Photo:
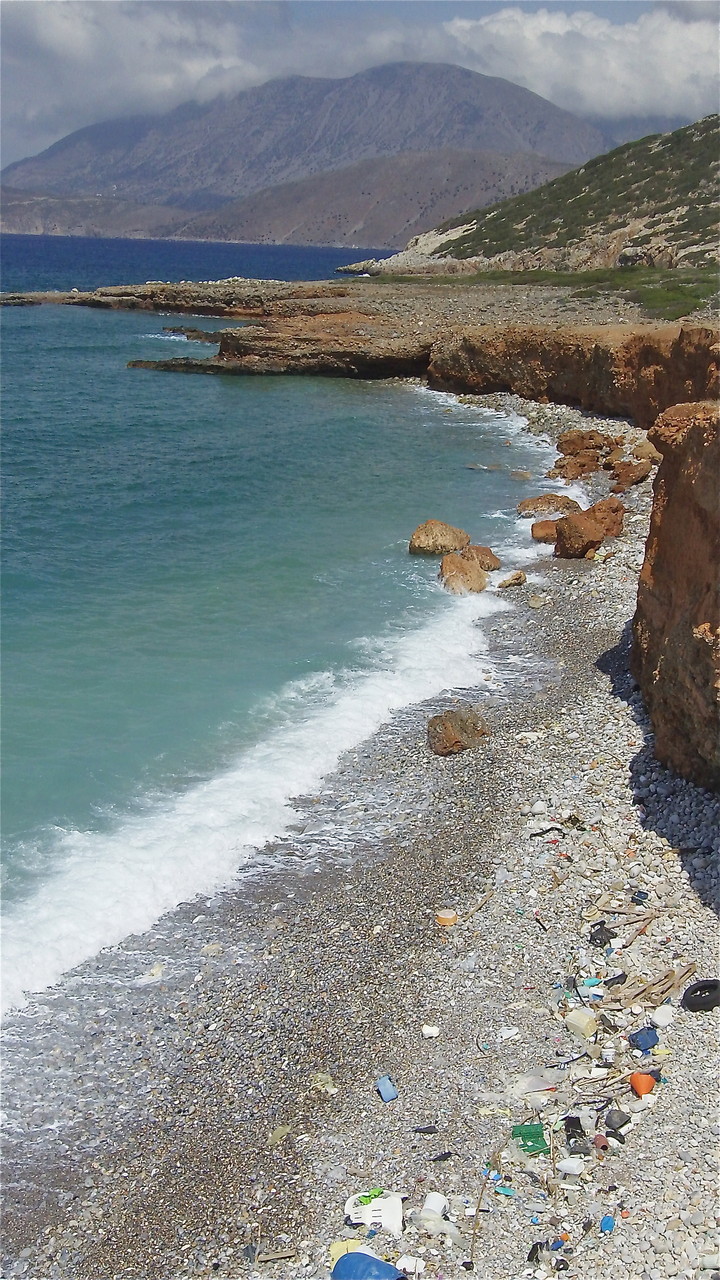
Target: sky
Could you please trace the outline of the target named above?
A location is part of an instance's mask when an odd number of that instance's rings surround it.
[[[2,61],[2,165],[36,153],[75,129],[106,119],[168,110],[188,100],[206,101],[288,75],[343,77],[379,64],[400,60],[448,62],[513,81],[578,114],[613,121],[629,116],[674,118],[688,122],[718,110],[718,28],[720,0],[452,0],[106,0],[4,0],[0,6],[0,57]]]

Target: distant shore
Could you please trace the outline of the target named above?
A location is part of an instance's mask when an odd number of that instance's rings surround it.
[[[385,795],[403,821],[379,852],[356,849],[348,863],[317,876],[298,865],[292,897],[287,895],[288,867],[275,875],[269,865],[250,893],[180,907],[168,925],[122,946],[160,968],[160,976],[141,987],[125,1024],[107,1007],[83,1005],[94,1037],[89,1050],[70,998],[57,1058],[74,1116],[58,1139],[67,1149],[37,1169],[9,1166],[5,1222],[7,1274],[54,1280],[173,1280],[188,1277],[325,1277],[331,1241],[363,1234],[343,1224],[345,1198],[380,1185],[402,1193],[417,1207],[430,1189],[449,1196],[463,1245],[410,1230],[401,1243],[382,1233],[369,1242],[394,1261],[402,1250],[426,1261],[425,1277],[459,1277],[471,1252],[485,1280],[524,1276],[533,1244],[559,1237],[568,1280],[694,1274],[696,1260],[710,1257],[716,1162],[713,1129],[696,1122],[706,1112],[714,1015],[678,1010],[660,1042],[670,1048],[656,1102],[608,1156],[591,1155],[577,1191],[553,1190],[553,1159],[507,1157],[508,1197],[486,1190],[476,1233],[464,1210],[476,1203],[492,1153],[507,1149],[510,1127],[533,1116],[510,1088],[514,1072],[536,1070],[578,1054],[552,1003],[575,974],[662,972],[695,964],[699,975],[714,974],[719,931],[710,902],[718,887],[709,850],[720,821],[719,802],[655,764],[647,721],[627,671],[627,624],[632,614],[651,498],[649,481],[628,492],[625,530],[603,563],[529,560],[527,585],[505,593],[511,608],[490,621],[488,659],[520,677],[480,704],[492,734],[478,750],[440,760],[426,746],[426,721],[438,705],[410,708],[341,764],[320,795],[299,800],[299,822],[322,821],[323,809]],[[611,958],[588,943],[592,905],[602,896],[629,911],[639,889],[653,919],[635,941]],[[527,414],[530,430],[554,436],[571,425],[634,432],[629,424],[502,395],[477,401]],[[162,979],[162,958],[174,944],[187,960],[181,979]],[[603,1088],[599,1082],[559,1095],[560,1116]],[[396,1102],[382,1104],[373,1083],[388,1072],[400,1090]],[[434,922],[437,908],[455,908],[460,924],[445,931]],[[599,911],[624,938],[632,932],[607,906]],[[112,1094],[131,1102],[125,1123],[113,1112]],[[589,500],[604,493],[607,476],[589,480]],[[617,1027],[618,1063],[634,1066]],[[253,1264],[256,1249],[286,1256]],[[631,1098],[624,1080],[617,1087],[618,1106]],[[613,1216],[614,1232],[600,1232],[601,1216]],[[628,1013],[627,1031],[648,1020]],[[422,1025],[437,1027],[437,1038],[423,1038]],[[553,1139],[564,1154],[562,1123]]]

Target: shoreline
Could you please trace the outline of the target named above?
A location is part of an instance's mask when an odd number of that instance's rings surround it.
[[[535,582],[512,594],[513,610],[490,619],[490,659],[523,649],[546,666],[544,685],[500,697],[486,712],[493,731],[485,746],[451,759],[432,757],[424,744],[428,706],[409,708],[349,757],[329,780],[336,798],[392,780],[396,796],[429,795],[428,809],[385,840],[382,850],[318,876],[299,871],[295,898],[278,898],[284,871],[260,881],[251,903],[229,892],[215,905],[188,904],[175,913],[196,941],[180,984],[142,987],[127,1026],[107,1027],[98,999],[86,1059],[72,1066],[79,1095],[91,1098],[104,1066],[139,1092],[123,1143],[109,1136],[72,1167],[72,1148],[83,1143],[80,1118],[47,1176],[56,1201],[32,1207],[17,1190],[17,1218],[6,1214],[6,1236],[15,1246],[7,1274],[62,1280],[150,1280],[189,1276],[325,1276],[330,1241],[360,1232],[343,1227],[343,1202],[351,1193],[384,1184],[420,1205],[428,1189],[476,1198],[480,1168],[528,1109],[506,1095],[508,1076],[567,1056],[572,1043],[549,1006],[553,985],[568,967],[606,963],[580,936],[583,910],[607,887],[625,901],[628,885],[644,888],[665,912],[625,955],[642,970],[698,962],[700,977],[713,975],[718,921],[704,901],[717,886],[703,851],[720,803],[651,761],[646,721],[626,670],[624,628],[632,613],[650,503],[648,482],[627,494],[627,533],[608,545],[616,553],[603,563],[532,561],[531,573],[543,575],[544,608],[528,606]],[[678,1012],[663,1039],[673,1051],[657,1103],[617,1151],[591,1167],[600,1194],[558,1192],[551,1207],[571,1226],[568,1280],[610,1274],[617,1280],[688,1273],[684,1234],[700,1259],[713,1184],[711,1129],[697,1131],[697,1110],[707,1093],[705,1053],[717,1015]],[[543,1189],[512,1165],[518,1196],[496,1197],[477,1230],[475,1258],[488,1279],[528,1274],[527,1250],[553,1230],[547,1205],[532,1216],[525,1208]],[[422,1234],[402,1243],[427,1262],[426,1277],[462,1275],[463,1252]],[[534,404],[530,429],[540,433],[598,422],[598,415]],[[622,1200],[631,1213],[610,1236],[582,1235],[582,1221]],[[253,1264],[241,1252],[261,1238],[268,1250],[297,1249],[296,1258]],[[401,1096],[385,1107],[372,1082],[387,1071],[395,1078]],[[688,1226],[668,1192],[700,1197]],[[454,905],[461,923],[447,932],[435,925],[434,911]],[[314,1073],[328,1071],[339,1091],[329,1096],[312,1088]],[[58,1066],[71,1070],[72,1037],[58,1041]],[[438,1124],[438,1137],[412,1134],[414,1125]],[[395,1259],[400,1249],[382,1235],[374,1243]],[[678,1142],[702,1144],[678,1164]],[[437,1039],[421,1038],[424,1022],[440,1026]],[[664,1212],[672,1247],[659,1249]],[[128,939],[118,952],[141,949],[146,939]],[[437,1164],[430,1157],[451,1146],[457,1154]],[[546,835],[532,833],[539,820],[556,823]],[[635,1250],[649,1265],[626,1265]],[[538,803],[547,807],[533,816],[520,811]],[[509,1021],[519,1035],[498,1038]],[[469,914],[490,889],[486,906]],[[538,902],[547,932],[535,920]]]

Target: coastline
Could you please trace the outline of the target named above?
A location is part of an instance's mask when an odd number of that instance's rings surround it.
[[[629,508],[625,534],[608,545],[616,554],[602,563],[533,561],[545,607],[529,607],[536,580],[512,596],[513,609],[491,619],[489,658],[528,655],[528,669],[545,678],[486,707],[493,734],[480,749],[448,760],[431,756],[425,744],[426,705],[405,711],[328,778],[328,805],[387,786],[408,819],[375,850],[320,875],[299,867],[295,898],[280,900],[281,873],[260,878],[249,901],[226,893],[215,903],[179,909],[185,940],[196,939],[180,982],[142,986],[128,1026],[108,1027],[98,1000],[93,1043],[80,1065],[71,1035],[58,1043],[58,1064],[91,1099],[103,1066],[138,1093],[134,1111],[83,1153],[82,1120],[75,1120],[47,1177],[46,1204],[16,1193],[17,1214],[6,1214],[6,1238],[14,1246],[7,1275],[136,1280],[176,1276],[325,1276],[330,1242],[344,1235],[343,1206],[348,1195],[380,1184],[422,1200],[427,1189],[476,1197],[480,1167],[528,1110],[504,1094],[510,1073],[548,1064],[572,1044],[549,1007],[553,986],[571,967],[604,961],[579,934],[588,903],[615,884],[620,899],[640,886],[664,912],[626,957],[649,972],[695,961],[700,977],[714,973],[717,921],[706,900],[717,885],[704,854],[719,803],[652,762],[647,725],[627,671],[625,652],[650,504],[648,482],[624,496]],[[697,1110],[707,1092],[705,1047],[717,1015],[678,1012],[664,1039],[673,1051],[657,1104],[591,1175],[601,1194],[580,1191],[550,1207],[571,1224],[568,1277],[682,1275],[693,1262],[683,1236],[702,1257],[713,1187],[712,1132],[697,1128]],[[552,1230],[547,1206],[531,1225],[527,1175],[519,1197],[495,1197],[493,1214],[483,1214],[476,1236],[476,1270],[490,1278],[527,1274],[528,1249]],[[527,404],[507,396],[478,398],[531,414],[530,429],[543,433],[609,421],[571,409]],[[427,1260],[426,1275],[460,1275],[467,1253],[419,1235],[409,1251]],[[631,1213],[608,1238],[582,1231],[582,1221],[622,1200]],[[297,1257],[253,1265],[241,1252],[260,1238],[269,1250],[297,1249]],[[532,834],[538,818],[520,811],[538,801],[557,824],[548,835]],[[401,1095],[385,1107],[372,1085],[388,1071]],[[460,924],[446,933],[434,923],[434,910],[450,905],[459,912]],[[314,1091],[312,1077],[329,1071],[337,1094]],[[684,1200],[699,1195],[692,1224],[679,1217]],[[144,952],[149,939],[129,940],[120,950]],[[417,1136],[412,1127],[436,1123],[438,1135]],[[450,1146],[458,1154],[435,1165],[430,1157]],[[438,1039],[421,1038],[425,1022],[440,1026]],[[688,1160],[678,1158],[680,1135],[687,1136]],[[508,1021],[519,1035],[498,1039]],[[392,1240],[376,1239],[393,1258]],[[486,906],[469,914],[491,888]],[[417,796],[428,802],[414,818]],[[152,931],[162,959],[162,935]]]

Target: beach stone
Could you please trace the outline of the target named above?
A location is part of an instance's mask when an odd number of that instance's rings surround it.
[[[573,456],[563,456],[557,460],[547,475],[550,478],[559,477],[569,481],[575,480],[594,473],[601,468],[601,454],[596,450],[586,449]]]
[[[593,519],[603,528],[605,537],[617,537],[623,532],[623,525],[626,508],[620,499],[614,495],[600,500],[586,510],[585,514]]]
[[[521,570],[519,570],[512,573],[498,584],[498,589],[504,589],[525,584],[527,580],[525,572]]]
[[[427,727],[428,743],[431,749],[436,755],[445,756],[457,754],[476,746],[491,733],[483,718],[470,706],[445,712],[430,718]]]
[[[579,559],[585,557],[588,551],[597,550],[602,544],[605,534],[601,525],[585,512],[562,517],[557,523],[557,534],[555,546],[555,555],[560,558],[571,559]]]
[[[450,553],[443,556],[438,577],[446,589],[453,594],[479,593],[485,590],[487,586],[487,573],[474,559],[467,559],[456,553]]]
[[[646,438],[638,443],[632,450],[632,455],[637,459],[647,459],[654,465],[658,465],[662,460],[662,454],[649,439]]]
[[[516,507],[518,515],[524,518],[529,518],[536,515],[549,516],[554,514],[563,515],[573,512],[579,512],[583,509],[577,501],[563,494],[548,493],[522,500]]]
[[[531,528],[531,535],[534,540],[543,543],[555,543],[557,536],[557,521],[546,519],[534,522]]]
[[[557,440],[557,448],[560,453],[567,456],[574,456],[587,451],[597,451],[608,452],[622,442],[623,436],[609,436],[593,428],[588,429],[574,428],[560,434]]]
[[[489,547],[476,545],[471,545],[464,548],[460,553],[462,558],[478,564],[484,571],[492,571],[501,568],[501,561]]]
[[[614,483],[611,489],[612,494],[624,492],[632,486],[640,483],[648,477],[652,469],[652,464],[648,458],[633,462],[629,460],[621,460],[613,465],[612,472]]]
[[[409,545],[409,554],[443,555],[447,553],[461,550],[470,544],[470,535],[458,528],[438,520],[430,519],[416,528],[411,537]]]

